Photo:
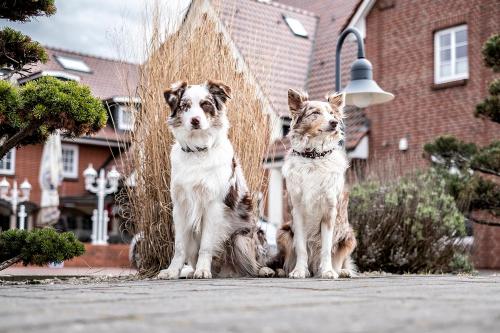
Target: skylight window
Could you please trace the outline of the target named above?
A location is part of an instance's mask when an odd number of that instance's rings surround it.
[[[56,56],[57,61],[66,69],[71,70],[90,73],[91,71],[90,67],[83,61],[79,59],[62,56]]]
[[[297,36],[304,37],[308,38],[308,34],[302,23],[299,20],[283,15],[283,17],[285,21],[293,33]]]

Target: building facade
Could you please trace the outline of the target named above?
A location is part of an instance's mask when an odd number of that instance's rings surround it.
[[[59,189],[61,217],[57,228],[73,231],[82,241],[89,241],[92,227],[91,216],[97,201],[96,196],[86,191],[82,173],[91,163],[96,170],[103,169],[108,170],[113,166],[119,166],[120,156],[129,148],[129,133],[134,123],[129,102],[135,91],[137,83],[138,66],[111,60],[58,49],[46,48],[50,60],[46,63],[38,65],[32,68],[28,76],[18,79],[20,85],[43,76],[51,76],[64,80],[73,80],[89,86],[94,96],[100,98],[108,112],[108,122],[105,128],[91,136],[72,139],[62,138],[63,181]],[[37,213],[40,206],[41,192],[39,181],[40,166],[42,157],[43,145],[29,145],[11,150],[0,162],[0,179],[5,178],[12,186],[15,180],[19,184],[26,179],[32,186],[29,202],[24,204],[28,210],[27,229],[37,226]],[[11,218],[13,212],[10,203],[0,199],[0,230],[12,229],[17,222]],[[113,196],[108,196],[106,203],[111,222],[109,228],[111,241],[120,241],[121,231],[113,210]]]

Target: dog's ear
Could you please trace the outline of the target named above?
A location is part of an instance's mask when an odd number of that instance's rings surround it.
[[[338,92],[334,92],[327,95],[326,98],[329,103],[334,110],[337,110],[343,114],[343,110],[345,105],[345,99],[346,97],[345,92],[337,93]]]
[[[208,90],[212,96],[213,96],[216,103],[217,109],[221,109],[223,104],[225,104],[227,100],[231,98],[231,88],[225,84],[219,81],[212,80],[208,80],[206,83]]]
[[[175,83],[169,88],[164,91],[164,95],[165,101],[169,104],[172,113],[171,116],[175,116],[175,113],[180,103],[183,94],[186,88],[187,84],[185,81],[180,81]]]
[[[293,89],[289,89],[288,92],[288,103],[291,114],[293,118],[295,118],[299,115],[304,103],[304,102],[308,101],[308,97],[307,93],[301,92]]]

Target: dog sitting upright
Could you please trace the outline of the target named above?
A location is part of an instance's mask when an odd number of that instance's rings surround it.
[[[292,150],[286,158],[283,168],[283,172],[292,206],[293,222],[284,224],[278,233],[278,246],[284,270],[290,278],[304,278],[310,275],[310,271],[316,276],[323,278],[337,278],[341,276],[350,276],[354,273],[350,256],[356,244],[354,233],[347,220],[347,215],[343,214],[338,218],[338,209],[347,209],[347,197],[343,196],[345,172],[348,167],[348,160],[340,143],[344,138],[342,127],[344,115],[345,94],[334,94],[327,96],[328,102],[309,101],[307,94],[290,89],[288,93],[289,108],[292,116],[291,130],[289,134]]]
[[[252,211],[252,201],[240,166],[228,137],[229,122],[226,113],[225,103],[230,97],[230,88],[223,83],[211,81],[198,85],[189,85],[185,82],[177,83],[163,93],[171,111],[168,123],[176,141],[171,150],[171,194],[175,235],[175,252],[168,269],[160,271],[159,278],[177,279],[186,261],[195,269],[193,277],[198,278],[250,276],[269,276],[275,272],[263,265],[266,261],[266,246],[265,237],[258,227]]]

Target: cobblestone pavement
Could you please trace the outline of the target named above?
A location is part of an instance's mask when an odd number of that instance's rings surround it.
[[[500,276],[396,276],[366,277],[353,279],[325,280],[311,279],[303,280],[275,279],[197,280],[162,281],[158,280],[114,281],[78,284],[67,282],[51,284],[27,285],[0,285],[0,332],[149,332],[385,332],[496,332],[500,326]]]

